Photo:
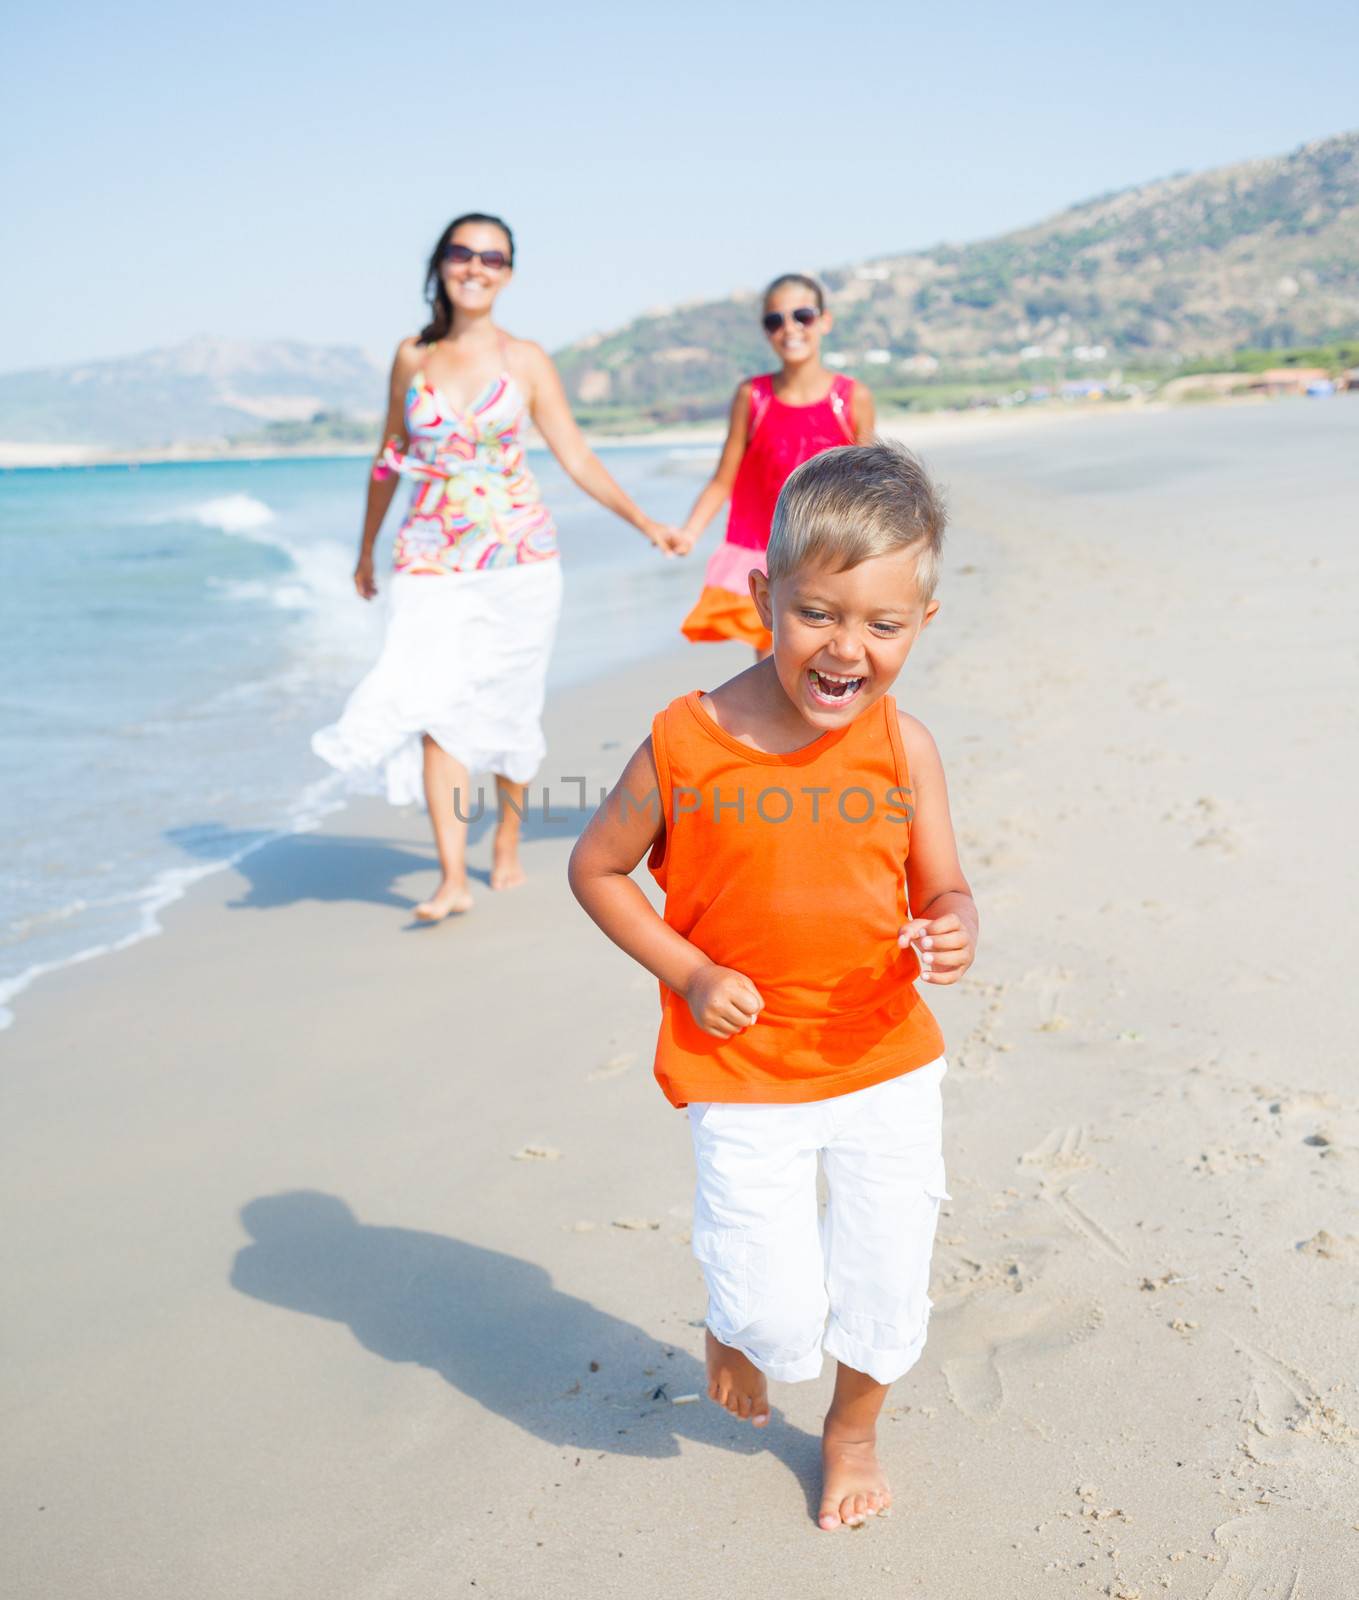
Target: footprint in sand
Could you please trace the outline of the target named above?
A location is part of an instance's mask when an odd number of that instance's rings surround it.
[[[1212,795],[1204,795],[1191,804],[1175,805],[1163,815],[1163,821],[1184,829],[1190,834],[1190,848],[1228,857],[1235,857],[1247,850],[1247,839],[1242,829],[1230,821],[1220,803]]]
[[[950,1053],[950,1068],[978,1077],[994,1076],[996,1069],[995,1055],[1013,1051],[1013,1043],[999,1039],[996,1034],[1008,984],[977,985],[985,1000],[977,1023],[963,1042]]]
[[[1298,1243],[1295,1247],[1299,1253],[1321,1260],[1334,1260],[1341,1259],[1351,1254],[1358,1240],[1352,1235],[1338,1237],[1323,1228],[1311,1237]]]
[[[1326,1564],[1324,1558],[1305,1571],[1307,1551],[1317,1555],[1317,1525],[1309,1516],[1272,1505],[1264,1512],[1232,1519],[1213,1530],[1213,1542],[1228,1559],[1204,1600],[1305,1600],[1306,1595],[1339,1595],[1353,1591],[1328,1587],[1324,1577],[1321,1587],[1312,1588],[1307,1579],[1321,1577]]]
[[[626,1052],[614,1056],[586,1075],[586,1082],[598,1082],[614,1078],[627,1071],[636,1064],[637,1056],[635,1052]]]
[[[1266,1155],[1256,1150],[1214,1144],[1206,1147],[1190,1163],[1192,1172],[1207,1176],[1223,1176],[1244,1168],[1257,1168],[1269,1164]]]
[[[991,1422],[1006,1406],[1006,1387],[1003,1374],[1007,1351],[1024,1346],[1080,1343],[1102,1328],[1106,1315],[1097,1301],[1082,1309],[1033,1307],[1004,1317],[1005,1329],[1003,1336],[985,1343],[982,1347],[944,1360],[942,1366],[950,1402],[969,1419],[981,1423]],[[990,1322],[995,1320],[993,1306]]]
[[[1182,704],[1182,699],[1167,679],[1158,679],[1129,685],[1129,696],[1139,709],[1149,713],[1163,714],[1177,710]]]
[[[1247,1478],[1262,1509],[1224,1523],[1213,1532],[1214,1544],[1228,1554],[1228,1564],[1207,1600],[1302,1600],[1306,1594],[1352,1596],[1359,1591],[1359,1563],[1354,1550],[1353,1468],[1359,1460],[1359,1433],[1299,1367],[1235,1335],[1232,1341],[1247,1366],[1247,1391],[1240,1415],[1244,1430],[1239,1449],[1245,1459],[1235,1476],[1249,1475],[1251,1462],[1259,1470]]]
[[[1038,1018],[1036,1031],[1051,1032],[1064,1031],[1070,1024],[1069,1019],[1060,1013],[1059,1004],[1063,993],[1073,976],[1071,970],[1055,968],[1032,969],[1019,980],[1018,986],[1035,993]]]
[[[1090,1167],[1095,1162],[1086,1152],[1087,1131],[1083,1126],[1074,1125],[1051,1130],[1035,1147],[1019,1157],[1020,1164],[1034,1166],[1053,1172],[1068,1172]]]
[[[1274,1116],[1287,1116],[1305,1111],[1326,1110],[1331,1111],[1340,1109],[1340,1104],[1335,1095],[1322,1091],[1293,1090],[1276,1092],[1263,1085],[1254,1085],[1253,1092],[1268,1103],[1268,1112]]]
[[[1004,1406],[1005,1392],[996,1358],[996,1349],[990,1349],[980,1356],[952,1358],[942,1364],[949,1397],[954,1406],[973,1421],[984,1422],[992,1420]]]
[[[1071,1231],[1088,1243],[1126,1266],[1131,1259],[1126,1249],[1113,1233],[1096,1220],[1072,1195],[1067,1183],[1044,1180],[1040,1193]]]
[[[1321,1396],[1315,1383],[1302,1371],[1265,1350],[1237,1337],[1233,1339],[1239,1353],[1246,1359],[1250,1369],[1249,1392],[1240,1417],[1250,1431],[1266,1439],[1284,1439],[1287,1435],[1324,1440],[1341,1448],[1346,1455],[1359,1460],[1359,1432]],[[1247,1453],[1256,1456],[1248,1441]]]

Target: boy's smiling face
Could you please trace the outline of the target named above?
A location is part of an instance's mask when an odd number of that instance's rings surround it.
[[[795,710],[808,723],[823,732],[850,723],[891,689],[919,635],[938,610],[938,600],[922,600],[916,584],[917,548],[870,558],[847,570],[835,571],[820,563],[772,581],[760,572],[751,573],[751,593],[764,623],[773,632],[773,666],[781,686]]]

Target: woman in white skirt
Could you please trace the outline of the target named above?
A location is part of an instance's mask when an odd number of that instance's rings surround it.
[[[380,774],[393,804],[426,799],[443,875],[435,894],[414,909],[420,920],[434,921],[471,908],[465,861],[471,770],[494,773],[499,797],[490,887],[505,890],[524,881],[518,846],[525,791],[545,752],[541,723],[545,676],[561,603],[561,574],[555,526],[526,462],[520,431],[527,416],[578,487],[669,553],[679,535],[642,514],[589,449],[572,416],[554,364],[538,344],[506,336],[490,318],[513,269],[513,234],[499,218],[470,213],[449,224],[430,258],[426,286],[433,319],[420,335],[399,345],[392,368],[386,438],[371,477],[355,584],[364,600],[376,596],[373,548],[401,475],[416,481],[408,512],[397,536],[388,628],[380,660],[350,697],[340,720],[312,737],[315,752],[346,774]]]

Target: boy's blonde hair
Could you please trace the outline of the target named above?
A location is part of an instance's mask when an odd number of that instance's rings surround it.
[[[933,484],[919,459],[906,447],[881,439],[867,445],[844,446],[824,451],[799,466],[785,482],[775,509],[767,555],[767,572],[772,582],[809,565],[830,564],[835,571],[845,571],[871,558],[910,549],[917,550],[916,578],[920,599],[929,602],[937,585],[947,514],[942,494]]]

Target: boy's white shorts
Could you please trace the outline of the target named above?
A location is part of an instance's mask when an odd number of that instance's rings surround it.
[[[923,1351],[930,1307],[928,1288],[931,1253],[944,1184],[941,1085],[947,1062],[942,1058],[891,1080],[838,1097],[801,1104],[692,1103],[688,1108],[697,1166],[693,1246],[709,1292],[708,1326],[719,1341],[740,1350],[773,1380],[813,1379],[821,1371],[823,1347],[833,1358],[886,1384],[909,1370]],[[825,1170],[829,1200],[824,1217],[818,1217],[817,1156]]]

